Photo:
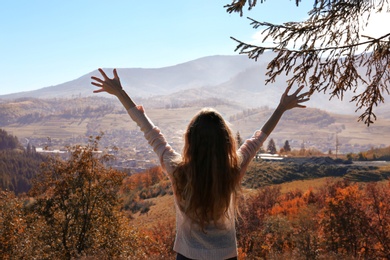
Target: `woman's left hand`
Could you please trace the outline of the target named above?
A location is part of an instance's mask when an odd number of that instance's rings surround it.
[[[113,95],[118,96],[122,90],[122,88],[120,80],[117,73],[116,69],[113,70],[114,78],[110,79],[100,67],[99,71],[103,77],[103,79],[93,76],[92,75],[91,79],[97,81],[95,82],[91,82],[91,84],[96,86],[100,88],[100,89],[93,91],[95,93],[106,92]]]

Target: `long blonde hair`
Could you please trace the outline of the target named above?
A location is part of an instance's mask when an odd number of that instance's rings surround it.
[[[234,209],[237,210],[237,196],[240,191],[239,159],[236,150],[236,141],[230,129],[220,114],[212,109],[203,109],[193,118],[189,124],[186,132],[182,160],[174,172],[175,188],[181,210],[194,222],[199,224],[202,229],[209,223],[217,224],[219,219],[224,215],[228,216],[228,211],[231,203],[234,203]]]

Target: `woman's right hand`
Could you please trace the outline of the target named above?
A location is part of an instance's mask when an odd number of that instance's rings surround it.
[[[91,82],[91,84],[96,86],[100,88],[100,89],[93,91],[95,93],[106,92],[110,94],[115,95],[121,102],[125,108],[127,110],[135,106],[137,106],[122,88],[120,80],[117,73],[116,69],[113,70],[113,74],[114,76],[112,79],[108,78],[104,71],[100,68],[99,67],[99,71],[103,77],[103,79],[93,76],[92,75],[91,79],[97,82]]]
[[[121,94],[122,88],[121,83],[116,70],[115,68],[113,71],[114,78],[110,79],[100,67],[99,69],[98,69],[101,74],[103,78],[103,79],[93,76],[92,75],[91,79],[97,82],[91,82],[91,84],[96,86],[100,88],[100,89],[93,91],[95,93],[106,92],[113,95],[117,96]]]

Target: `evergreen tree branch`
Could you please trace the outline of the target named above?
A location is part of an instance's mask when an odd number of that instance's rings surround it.
[[[299,84],[310,84],[311,93],[328,91],[331,99],[335,97],[343,100],[345,93],[349,91],[356,93],[350,101],[355,103],[357,107],[356,111],[365,109],[358,121],[363,121],[368,127],[376,118],[374,108],[384,101],[384,93],[390,94],[388,86],[390,82],[389,68],[390,46],[390,32],[378,37],[372,37],[360,34],[360,31],[368,25],[371,12],[390,11],[389,0],[373,1],[361,1],[347,0],[343,1],[331,0],[316,0],[307,20],[302,22],[291,22],[278,25],[267,22],[259,22],[251,18],[251,24],[255,29],[264,28],[262,32],[264,36],[263,43],[269,38],[274,42],[274,46],[260,46],[249,44],[232,37],[230,38],[237,42],[236,50],[241,54],[246,54],[250,58],[256,60],[266,51],[272,51],[277,55],[268,63],[266,84],[274,82],[281,73],[292,76],[287,80],[288,85]],[[242,11],[247,1],[233,1],[227,11]],[[253,8],[255,3],[251,2],[248,7]]]

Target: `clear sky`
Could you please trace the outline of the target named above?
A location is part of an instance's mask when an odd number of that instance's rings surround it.
[[[262,4],[258,0],[258,5],[250,12],[246,11],[241,18],[238,13],[230,14],[222,7],[232,0],[172,0],[168,1],[102,0],[5,0],[1,2],[0,15],[0,95],[37,89],[58,84],[75,79],[100,67],[155,68],[174,65],[209,55],[233,55],[236,45],[230,36],[249,42],[253,41],[257,33],[249,24],[248,16],[260,21],[267,21],[278,23],[303,20],[314,3],[310,0],[303,1],[299,7],[295,7],[295,0],[268,0]]]
[[[58,84],[75,79],[100,67],[154,68],[168,66],[211,55],[233,55],[236,44],[228,37],[232,36],[249,41],[256,31],[250,27],[247,16],[263,21],[283,22],[288,20],[303,19],[309,8],[295,6],[295,1],[285,0],[270,0],[257,6],[253,11],[245,12],[243,18],[236,14],[228,14],[223,6],[230,3],[230,0],[173,0],[169,1],[101,0],[5,0],[1,2],[0,15],[0,95],[4,94],[37,89]]]

